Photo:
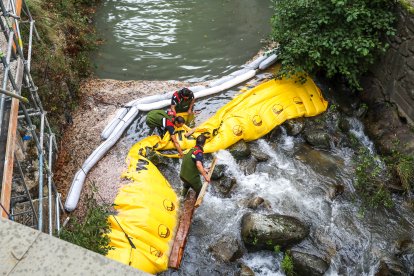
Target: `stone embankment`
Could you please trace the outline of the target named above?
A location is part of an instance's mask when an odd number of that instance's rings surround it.
[[[371,69],[363,81],[364,92],[362,94],[362,99],[368,104],[369,108],[365,120],[367,132],[377,145],[379,150],[385,154],[389,154],[392,150],[393,145],[397,142],[404,147],[403,151],[408,154],[414,152],[414,143],[412,126],[414,126],[414,14],[409,11],[408,8],[401,5],[397,5],[397,23],[396,27],[397,31],[396,35],[389,40],[390,47],[385,55]],[[413,1],[405,4],[414,7]]]

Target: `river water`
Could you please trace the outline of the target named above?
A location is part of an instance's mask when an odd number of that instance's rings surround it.
[[[224,75],[238,67],[253,57],[263,45],[263,41],[271,32],[270,21],[272,13],[271,0],[114,0],[104,0],[102,6],[98,8],[95,18],[98,36],[103,39],[103,43],[93,55],[96,76],[100,78],[107,78],[121,80],[179,80],[202,81]]]

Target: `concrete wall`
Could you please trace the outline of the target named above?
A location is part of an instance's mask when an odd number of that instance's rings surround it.
[[[409,123],[414,124],[414,14],[410,13],[403,6],[398,5],[397,12],[398,14],[397,35],[388,41],[391,46],[387,52],[375,66],[374,65],[367,77],[364,78],[362,82],[365,92],[364,98],[373,103],[383,101],[392,102],[397,105],[400,115],[406,118]]]
[[[31,276],[64,275],[72,276],[79,275],[86,275],[90,276],[95,275],[134,275],[138,276],[151,275],[111,260],[103,256],[74,245],[11,221],[0,218],[0,275],[33,275]]]

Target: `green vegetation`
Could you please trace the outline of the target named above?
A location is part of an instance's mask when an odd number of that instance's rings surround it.
[[[412,14],[414,14],[414,8],[412,4],[407,0],[399,0],[400,4],[409,12]]]
[[[273,40],[279,43],[278,53],[282,66],[277,77],[285,76],[289,77],[294,74],[306,72],[313,73],[322,72],[330,78],[340,76],[344,78],[352,88],[360,89],[359,78],[381,53],[385,52],[388,46],[384,41],[385,35],[394,35],[395,31],[392,25],[395,19],[394,11],[394,1],[384,0],[294,0],[290,1],[274,0],[275,14],[272,19],[273,31],[272,36]]]
[[[364,202],[364,207],[376,208],[382,206],[389,208],[393,206],[393,203],[391,198],[391,194],[385,185],[389,181],[390,177],[387,172],[387,168],[383,166],[381,160],[373,155],[364,147],[360,147],[356,153],[354,158],[355,168],[355,178],[354,185],[357,192]]]
[[[413,156],[402,156],[395,165],[395,169],[401,181],[402,186],[406,189],[407,192],[412,189],[414,188],[414,158]]]
[[[253,245],[256,245],[258,242],[258,238],[259,237],[255,236],[252,242]]]
[[[287,276],[292,276],[296,273],[294,273],[293,262],[291,257],[288,252],[286,253],[285,253],[284,257],[281,263],[281,266],[283,270]]]
[[[80,222],[75,218],[64,228],[60,231],[59,236],[62,239],[90,250],[103,255],[105,255],[113,248],[109,245],[110,239],[106,234],[110,232],[110,226],[107,219],[110,214],[110,205],[99,205],[93,197],[87,199],[87,208],[88,210],[85,218]]]
[[[402,153],[398,150],[401,146],[399,141],[394,141],[394,148],[390,156],[385,157],[385,161],[390,171],[392,172],[396,179],[398,179],[400,183],[407,193],[409,195],[410,190],[414,189],[414,154],[408,155]]]
[[[276,253],[280,253],[281,251],[281,246],[279,245],[275,245],[274,248],[274,252]]]
[[[91,67],[88,56],[90,52],[96,46],[96,40],[90,18],[94,12],[93,8],[100,0],[83,1],[71,0],[26,0],[36,24],[35,25],[39,34],[40,41],[34,37],[31,67],[32,75],[35,83],[38,87],[39,95],[44,105],[44,109],[49,112],[49,116],[54,126],[59,126],[57,134],[61,132],[64,118],[70,122],[68,116],[78,100],[78,91],[81,80],[91,74]],[[28,45],[29,24],[21,24],[24,48]],[[65,114],[66,118],[61,115]]]

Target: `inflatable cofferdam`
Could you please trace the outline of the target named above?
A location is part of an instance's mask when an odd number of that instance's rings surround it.
[[[128,170],[123,176],[131,180],[132,182],[122,187],[119,192],[114,202],[115,208],[118,213],[116,217],[110,216],[109,220],[112,232],[108,235],[111,240],[110,245],[115,249],[109,251],[107,257],[139,269],[146,272],[154,274],[166,270],[168,266],[168,258],[170,250],[170,242],[173,237],[173,231],[175,230],[177,221],[177,197],[170,185],[154,165],[146,159],[138,154],[133,146],[128,155]],[[123,231],[131,238],[131,242],[137,248],[133,249]]]
[[[227,148],[242,139],[246,141],[253,141],[263,136],[279,125],[289,119],[301,117],[308,117],[317,115],[323,112],[327,109],[328,103],[323,98],[320,90],[315,84],[312,79],[308,78],[303,84],[293,79],[271,80],[261,84],[254,88],[237,96],[231,101],[217,111],[215,115],[199,126],[193,136],[188,138],[184,136],[186,129],[180,129],[176,130],[176,136],[182,149],[187,149],[192,148],[195,144],[195,138],[202,133],[206,135],[208,139],[204,149],[205,153],[210,153]],[[162,138],[155,136],[151,136],[139,141],[136,145],[141,154],[145,154],[145,149],[152,148],[160,153],[164,150],[175,149],[168,133]],[[178,154],[163,154],[172,157],[178,157]]]
[[[121,188],[115,200],[115,207],[118,212],[117,218],[110,217],[112,231],[109,235],[114,250],[109,251],[108,257],[152,274],[162,272],[168,268],[168,257],[171,250],[171,240],[177,224],[177,197],[169,184],[154,165],[145,158],[146,152],[149,148],[158,152],[175,148],[168,133],[162,138],[155,136],[149,136],[136,143],[130,150],[128,157],[128,171],[123,176],[131,180],[131,183]],[[247,141],[257,140],[288,119],[306,116],[315,116],[325,111],[328,104],[323,98],[320,91],[310,78],[303,84],[291,79],[286,80],[272,80],[264,83],[238,96],[217,111],[215,115],[199,126],[193,136],[187,138],[183,135],[189,128],[177,129],[175,134],[182,148],[187,150],[195,145],[195,137],[202,133],[209,137],[205,145],[204,150],[209,153],[224,149],[243,139]],[[136,249],[132,249],[122,229],[131,237]],[[177,154],[163,155],[177,157]]]

